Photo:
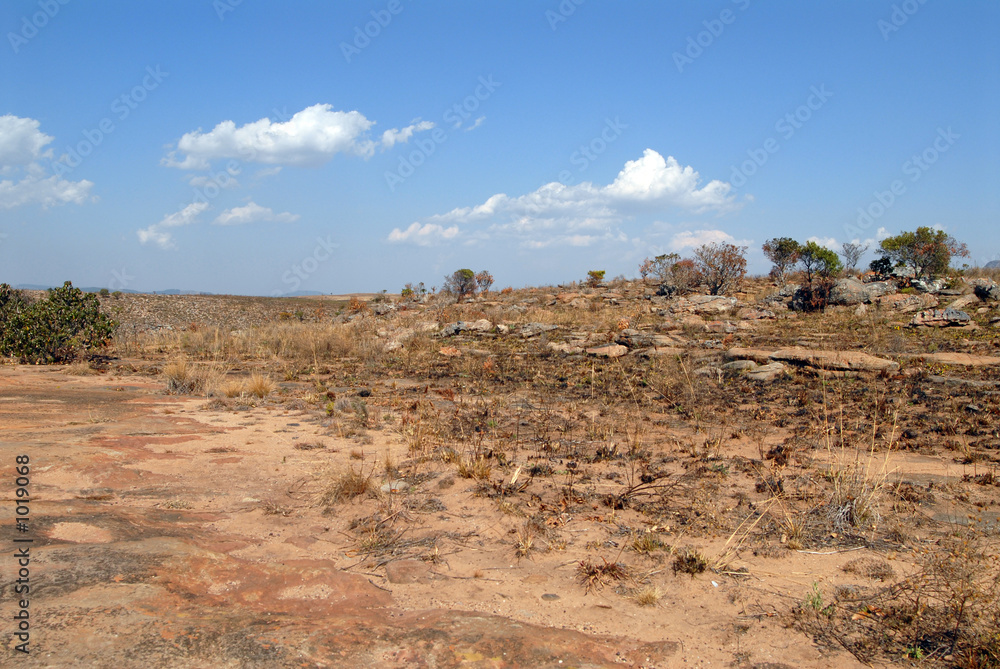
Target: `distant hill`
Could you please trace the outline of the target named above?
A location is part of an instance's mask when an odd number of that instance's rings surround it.
[[[984,265],[984,268],[991,269],[1000,269],[1000,260],[994,260]]]
[[[119,292],[134,294],[147,294],[170,295],[215,295],[213,293],[198,291],[183,291],[179,289],[169,289],[161,291],[140,291],[129,289],[124,289]],[[25,290],[34,290],[39,291],[57,287],[37,284],[18,284],[13,288]],[[85,292],[92,293],[98,292],[104,287],[73,286]]]

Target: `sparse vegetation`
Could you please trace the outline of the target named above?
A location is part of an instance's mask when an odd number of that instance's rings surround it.
[[[694,252],[694,262],[698,272],[703,281],[707,286],[709,294],[714,295],[729,294],[740,289],[747,270],[746,248],[722,242],[699,246]]]
[[[79,356],[103,349],[110,343],[116,324],[110,317],[100,311],[100,304],[95,294],[86,294],[67,281],[62,287],[48,290],[46,298],[32,302],[26,299],[23,293],[12,289],[6,284],[0,284],[0,355],[16,357],[20,362],[38,364],[71,362]]]

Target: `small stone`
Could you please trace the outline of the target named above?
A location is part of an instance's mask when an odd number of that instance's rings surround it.
[[[541,595],[541,599],[548,601],[553,601],[561,599],[558,594],[550,593],[546,593]]]

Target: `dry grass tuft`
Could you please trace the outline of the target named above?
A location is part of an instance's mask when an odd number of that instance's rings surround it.
[[[705,572],[708,567],[708,561],[706,557],[699,552],[689,549],[685,549],[676,556],[672,566],[674,573],[686,573],[692,576]]]
[[[633,591],[631,598],[635,601],[637,605],[645,607],[653,607],[658,605],[663,595],[662,591],[658,586],[647,585]]]
[[[599,590],[609,583],[629,578],[631,573],[626,565],[616,562],[608,562],[605,558],[601,558],[601,564],[588,560],[579,561],[576,571],[578,581],[585,587],[585,592],[589,593],[593,590]]]
[[[361,466],[357,471],[352,465],[348,470],[337,477],[321,496],[320,503],[329,512],[332,506],[375,492],[374,469],[366,474]]]
[[[262,399],[272,392],[274,388],[274,384],[268,376],[257,373],[251,375],[246,387],[248,392],[254,396]]]

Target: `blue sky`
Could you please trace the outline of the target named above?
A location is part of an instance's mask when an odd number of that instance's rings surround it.
[[[408,281],[437,285],[456,268],[490,269],[499,287],[557,283],[582,278],[590,268],[634,277],[642,258],[721,240],[746,245],[752,273],[768,271],[759,246],[770,237],[815,238],[837,249],[843,241],[871,241],[922,225],[941,226],[972,250],[971,265],[1000,258],[1000,115],[1000,5],[993,1],[809,2],[742,0],[707,2],[408,2],[266,2],[207,0],[161,3],[6,0],[0,17],[0,282],[159,290],[169,288],[247,294],[397,290]]]

